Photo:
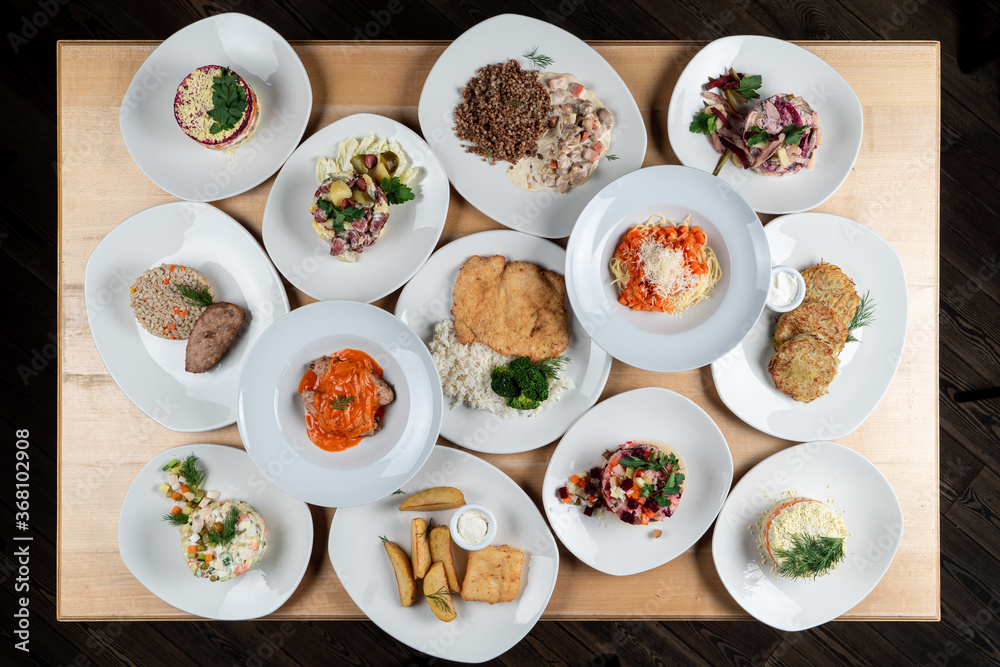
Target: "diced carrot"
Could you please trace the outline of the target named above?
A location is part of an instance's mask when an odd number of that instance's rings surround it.
[[[253,539],[250,543],[250,547],[253,551],[257,551],[259,547],[259,543],[257,539]]]
[[[578,82],[574,82],[569,84],[568,89],[570,93],[579,98],[585,93],[586,89],[583,85]]]
[[[176,325],[173,323],[168,323],[167,328],[168,329],[172,331],[176,329]]]
[[[190,554],[196,554],[197,552],[197,545],[193,544],[189,544],[187,548],[187,552]]]
[[[185,493],[189,492],[189,488],[184,484],[182,484],[180,488],[181,493]]]
[[[551,159],[549,164],[549,168],[551,169],[555,169],[558,167],[558,163],[556,159]]]
[[[180,313],[180,309],[177,307],[176,306],[173,310],[173,314],[177,315]]]
[[[649,521],[649,516],[643,514],[641,518],[641,521],[642,525],[648,525]]]
[[[175,491],[171,494],[171,499],[176,501],[180,499],[181,498],[181,494]]]
[[[171,336],[168,337],[169,340],[176,340],[176,336],[171,335]]]
[[[189,311],[187,309],[183,309],[179,313],[181,317],[186,317],[189,315]]]
[[[181,513],[181,509],[180,507],[175,505],[171,510],[171,514],[175,515]]]
[[[574,474],[575,475],[571,476],[570,481],[576,484],[580,484],[580,479],[578,475]]]
[[[172,272],[176,269],[176,265],[172,265],[169,267],[169,271]]]
[[[594,144],[594,150],[598,152],[602,152],[604,150],[604,146],[602,142],[598,141],[598,142]]]
[[[214,558],[214,554],[208,553],[206,553],[204,557],[204,562],[211,562]]]
[[[164,277],[162,281],[162,284],[168,284],[169,282],[169,277]]]
[[[572,500],[570,496],[567,495],[565,498],[562,498],[563,502],[569,504],[571,501]]]
[[[580,140],[581,142],[586,140],[590,135],[588,132],[584,131],[581,134]]]

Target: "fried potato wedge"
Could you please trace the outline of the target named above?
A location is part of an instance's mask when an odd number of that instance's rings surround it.
[[[448,526],[436,526],[430,532],[429,541],[431,562],[441,562],[447,575],[448,587],[452,593],[460,593],[461,589],[455,567],[450,536],[450,530]]]
[[[432,564],[423,581],[423,591],[429,605],[434,614],[442,621],[449,622],[455,619],[457,615],[449,592],[447,577],[443,563],[439,561]]]
[[[452,509],[457,509],[465,504],[464,494],[458,489],[453,487],[434,487],[416,493],[408,497],[398,508],[402,511],[432,511]]]
[[[403,549],[391,541],[385,540],[384,545],[393,567],[398,587],[401,605],[405,607],[411,606],[416,599],[417,591],[410,560]]]
[[[517,549],[508,545],[487,547],[470,553],[461,592],[464,601],[483,601],[491,604],[513,601],[519,593],[521,574],[525,554]]]
[[[429,531],[429,527],[426,521],[421,518],[414,518],[411,522],[411,559],[413,576],[417,579],[423,579],[432,563],[428,538]]]

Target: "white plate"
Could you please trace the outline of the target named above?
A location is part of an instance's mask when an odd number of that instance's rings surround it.
[[[459,662],[482,662],[495,658],[514,646],[530,632],[549,602],[558,575],[559,555],[556,542],[531,498],[514,481],[497,468],[475,456],[455,449],[438,446],[418,475],[403,488],[407,494],[432,486],[449,485],[463,490],[466,501],[488,506],[496,516],[498,528],[494,545],[508,544],[525,552],[519,595],[512,603],[465,602],[457,594],[453,598],[457,618],[447,624],[437,619],[421,592],[412,607],[401,607],[392,567],[379,537],[384,535],[410,553],[410,522],[414,517],[433,518],[437,525],[447,525],[455,510],[432,512],[402,512],[397,509],[405,495],[393,496],[361,507],[336,510],[330,530],[328,556],[345,590],[368,618],[397,640],[430,655]],[[453,546],[459,578],[465,575],[466,552]]]
[[[125,497],[118,522],[118,545],[122,561],[140,583],[163,601],[187,613],[218,620],[245,620],[267,615],[278,609],[294,592],[307,569],[313,545],[313,521],[307,506],[266,481],[243,449],[209,444],[176,446],[157,455],[138,472]],[[174,504],[157,490],[167,475],[160,469],[173,457],[182,459],[190,454],[197,456],[206,475],[204,489],[219,491],[222,499],[243,500],[259,512],[266,527],[267,547],[259,563],[242,575],[228,581],[214,582],[195,577],[188,568],[183,557],[178,529],[160,519]]]
[[[819,115],[823,142],[817,150],[814,168],[784,177],[773,177],[742,170],[730,164],[723,168],[719,177],[735,187],[755,211],[778,214],[799,212],[818,207],[835,192],[849,175],[860,150],[863,130],[863,113],[858,97],[844,79],[823,60],[805,49],[785,41],[763,36],[730,36],[713,41],[696,54],[680,75],[669,102],[667,123],[668,137],[673,151],[682,164],[713,173],[719,158],[706,136],[689,132],[689,126],[693,118],[704,106],[701,94],[709,77],[717,77],[732,67],[739,72],[762,75],[761,100],[775,95],[792,93],[801,96]]]
[[[852,609],[871,592],[886,572],[899,546],[904,524],[902,511],[895,493],[883,474],[867,459],[850,449],[833,442],[808,442],[778,452],[755,466],[734,487],[719,515],[714,532],[712,548],[715,565],[724,586],[740,606],[759,620],[779,630],[800,631],[825,623]],[[811,580],[788,580],[770,571],[770,564],[757,548],[757,532],[750,530],[786,492],[826,502],[843,517],[850,533],[845,543],[846,560],[830,574]]]
[[[112,378],[136,406],[163,427],[182,432],[202,432],[226,426],[236,421],[236,391],[240,368],[253,342],[270,324],[290,311],[287,296],[277,274],[261,247],[239,223],[209,204],[174,202],[149,208],[125,220],[106,235],[91,254],[86,267],[84,289],[88,319],[96,347]],[[168,341],[149,334],[138,323],[131,308],[129,288],[143,271],[164,263],[188,265],[205,275],[213,286],[217,301],[227,301],[243,307],[247,316],[238,336],[217,365],[201,375],[184,371],[186,341]]]
[[[452,399],[445,396],[449,409],[445,410],[441,431],[444,437],[468,449],[486,453],[511,453],[527,451],[546,445],[560,437],[573,422],[597,401],[607,381],[611,365],[611,357],[590,339],[582,324],[573,316],[570,325],[570,343],[565,353],[573,362],[565,366],[565,372],[576,386],[563,394],[560,400],[535,416],[506,419],[484,410],[473,409],[463,404],[450,408]],[[437,251],[404,288],[396,304],[395,314],[428,344],[432,340],[435,323],[444,319],[451,319],[452,293],[461,266],[470,256],[502,254],[510,261],[517,260],[526,261],[562,274],[565,263],[565,250],[549,241],[508,230],[495,230],[469,235],[456,240]]]
[[[449,184],[443,168],[428,146],[416,133],[392,119],[372,114],[354,114],[331,123],[305,141],[292,155],[277,176],[265,206],[262,229],[264,245],[282,275],[298,289],[319,300],[341,299],[371,302],[391,293],[413,276],[434,249],[443,230],[449,205]],[[338,260],[330,255],[330,245],[315,234],[309,207],[317,187],[316,166],[319,157],[335,157],[340,142],[351,137],[360,139],[373,133],[382,139],[399,142],[419,174],[410,185],[416,195],[414,200],[391,207],[387,225],[375,245],[366,249],[353,264]]]
[[[578,420],[563,437],[550,458],[543,482],[542,501],[546,515],[560,541],[581,561],[606,574],[624,576],[644,572],[667,563],[691,548],[712,525],[729,491],[733,475],[733,460],[724,436],[708,414],[689,399],[663,388],[647,387],[619,394],[600,403]],[[603,520],[583,515],[582,507],[564,503],[557,497],[557,489],[565,485],[571,475],[603,465],[602,453],[631,440],[648,440],[672,446],[684,461],[687,485],[676,512],[664,521],[643,526],[625,524],[607,510]],[[651,534],[654,529],[662,529],[662,535],[654,540]]]
[[[875,304],[873,324],[855,331],[854,335],[860,342],[847,343],[840,356],[839,372],[829,388],[829,393],[809,403],[798,402],[776,389],[767,368],[774,351],[771,340],[776,314],[765,310],[741,344],[711,365],[713,378],[721,399],[738,417],[755,428],[776,437],[798,441],[841,438],[853,432],[873,411],[890,386],[903,351],[908,317],[908,291],[903,266],[898,254],[886,241],[865,226],[842,217],[820,213],[802,213],[774,219],[764,229],[774,262],[802,270],[823,260],[839,266],[855,282],[859,296],[869,292]]]
[[[654,166],[634,172],[605,187],[584,209],[568,243],[566,267],[567,289],[574,311],[594,340],[615,358],[638,368],[660,372],[683,371],[707,365],[733,348],[743,338],[764,308],[771,267],[763,229],[755,213],[729,185],[703,172],[680,166]],[[665,313],[637,312],[619,303],[607,264],[629,228],[642,223],[657,212],[679,224],[690,214],[690,224],[701,226],[720,263],[723,275],[709,297],[678,317]]]
[[[505,226],[537,236],[559,238],[569,235],[577,216],[592,196],[617,178],[640,167],[646,151],[646,129],[635,101],[625,83],[607,61],[583,41],[550,23],[514,14],[505,14],[485,20],[464,33],[444,51],[426,78],[419,102],[418,114],[422,133],[439,156],[456,190],[477,209]],[[547,71],[570,72],[597,95],[615,117],[609,151],[619,158],[613,162],[605,159],[587,182],[563,195],[547,191],[531,193],[521,189],[507,179],[505,163],[489,166],[478,155],[466,152],[453,130],[455,108],[462,100],[462,91],[478,69],[486,65],[518,59],[524,69],[535,69],[534,64],[522,57],[535,49],[555,60]]]
[[[359,506],[389,495],[415,475],[430,454],[439,434],[442,410],[442,394],[437,372],[426,346],[396,318],[380,308],[351,301],[325,301],[298,308],[271,326],[249,353],[238,384],[238,426],[243,443],[254,462],[268,479],[286,492],[311,504],[332,507]],[[305,412],[297,387],[311,361],[345,348],[359,349],[369,354],[383,368],[385,380],[394,387],[395,399],[386,409],[380,431],[353,447],[337,453],[321,450],[309,440],[305,425]]]
[[[294,50],[277,32],[257,19],[238,13],[224,13],[197,21],[174,34],[157,47],[139,68],[126,91],[119,113],[119,125],[125,145],[139,168],[158,186],[170,194],[189,201],[214,201],[243,193],[268,179],[286,160],[300,140],[308,122],[312,106],[312,92],[308,75]],[[177,87],[189,73],[206,64],[230,67],[254,89],[261,112],[254,135],[242,145],[230,151],[208,149],[186,136],[174,120],[173,103]]]

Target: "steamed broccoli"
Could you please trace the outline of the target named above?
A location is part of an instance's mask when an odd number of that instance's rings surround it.
[[[493,369],[491,376],[491,389],[497,394],[505,398],[514,398],[520,395],[521,391],[515,379],[515,373],[507,368],[500,366]]]
[[[519,367],[513,370],[515,381],[520,388],[523,395],[528,398],[539,402],[548,398],[548,380],[536,366],[530,365],[527,367]]]
[[[530,410],[539,407],[540,403],[538,400],[531,399],[523,395],[506,400],[508,407],[520,410]]]
[[[507,366],[510,370],[515,371],[519,369],[525,369],[534,368],[534,365],[527,356],[522,356],[516,358],[509,362]]]

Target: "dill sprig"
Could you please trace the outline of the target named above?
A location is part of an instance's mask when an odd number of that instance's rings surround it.
[[[614,161],[619,159],[617,155],[613,154],[607,154],[604,158],[610,161]]]
[[[405,494],[405,491],[401,489],[398,489],[391,494],[393,495]]]
[[[185,458],[181,465],[179,473],[184,479],[190,491],[195,492],[198,490],[205,477],[205,473],[198,467],[198,458],[192,454]]]
[[[447,595],[443,587],[434,592],[435,593],[425,594],[427,599],[438,606],[443,612],[451,612],[452,608],[445,596]]]
[[[537,53],[538,49],[537,46],[528,54],[524,54],[523,57],[532,62],[540,69],[544,69],[553,64],[554,60],[547,56]]]
[[[870,290],[862,297],[854,315],[848,325],[848,333],[847,342],[853,342],[858,340],[851,334],[855,329],[867,326],[875,321],[874,314],[875,302],[870,299]]]
[[[787,550],[775,549],[774,554],[781,561],[777,572],[786,577],[793,578],[816,577],[827,572],[845,559],[844,544],[844,538],[801,534],[796,533],[790,536],[793,546]]]
[[[344,410],[355,400],[355,396],[339,395],[330,405],[331,409]]]
[[[181,513],[174,514],[170,513],[166,513],[161,518],[174,526],[181,526],[186,524],[189,518],[187,514]]]
[[[177,290],[187,299],[195,305],[201,307],[206,307],[212,304],[213,298],[209,289],[198,290],[187,285],[179,284],[174,283]]]
[[[379,538],[383,544],[389,541],[386,536],[380,535]]]
[[[212,546],[225,546],[236,536],[237,532],[236,528],[239,521],[240,513],[239,508],[234,505],[230,507],[229,514],[225,517],[222,530],[218,531],[211,527],[209,527],[204,536],[205,542]]]
[[[434,520],[432,517],[427,523],[425,528],[423,532],[418,533],[418,537],[422,538],[428,535],[431,530],[434,526]]]
[[[563,355],[555,357],[541,360],[537,366],[542,375],[549,379],[556,379],[563,369],[566,363],[570,361],[569,357]]]

